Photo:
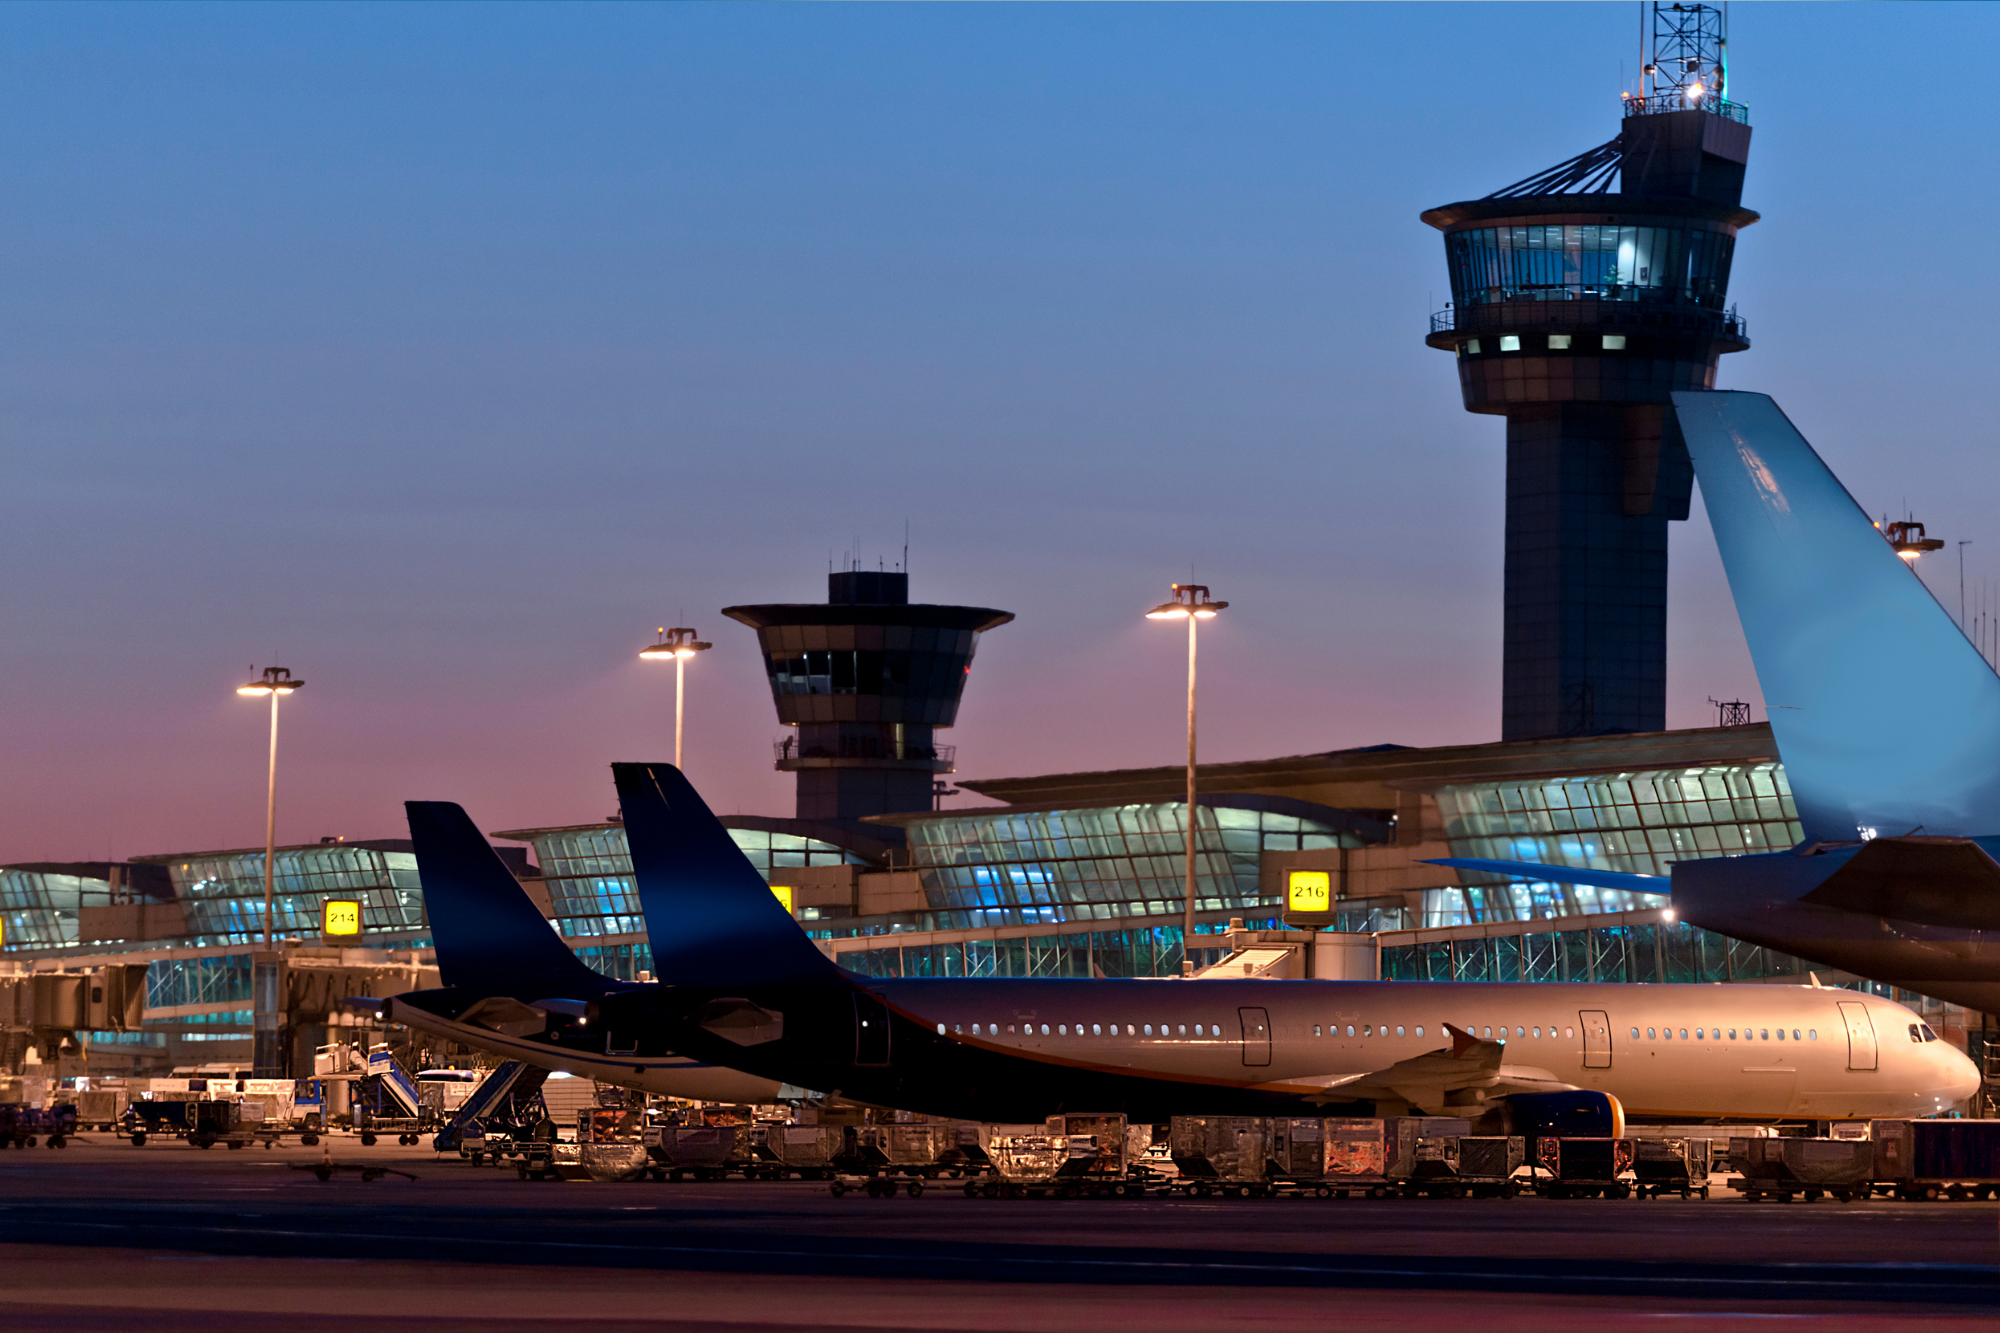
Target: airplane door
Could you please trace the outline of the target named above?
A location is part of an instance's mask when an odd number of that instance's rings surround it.
[[[1579,1011],[1580,1026],[1583,1034],[1583,1067],[1589,1069],[1607,1069],[1612,1067],[1612,1048],[1607,1011]]]
[[[856,1026],[855,1066],[883,1067],[890,1064],[890,1034],[889,1015],[885,1002],[877,995],[857,991],[853,996]]]
[[[1271,1062],[1271,1035],[1267,1010],[1261,1007],[1243,1007],[1238,1009],[1242,1033],[1242,1061],[1245,1066],[1268,1066]]]
[[[1858,1002],[1840,1002],[1838,1006],[1845,1021],[1849,1047],[1847,1068],[1852,1071],[1872,1071],[1878,1068],[1877,1038],[1865,1005]]]

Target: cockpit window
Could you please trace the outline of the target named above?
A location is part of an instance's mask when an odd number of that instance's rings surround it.
[[[1938,1040],[1937,1034],[1926,1024],[1919,1024],[1922,1035],[1923,1042],[1932,1042]]]
[[[1921,1043],[1923,1039],[1920,1032],[1920,1024],[1909,1024],[1908,1029],[1909,1039],[1914,1043]]]

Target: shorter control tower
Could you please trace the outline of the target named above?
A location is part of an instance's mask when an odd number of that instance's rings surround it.
[[[777,768],[797,774],[796,817],[802,820],[855,821],[871,815],[931,810],[936,779],[954,770],[954,747],[937,745],[933,732],[953,725],[980,634],[1014,619],[1011,613],[988,608],[908,603],[908,574],[847,569],[829,574],[829,598],[826,604],[765,604],[724,608],[723,614],[756,629],[780,722],[797,730],[777,743]]]

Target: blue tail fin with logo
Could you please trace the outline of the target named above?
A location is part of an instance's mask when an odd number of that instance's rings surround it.
[[[1760,393],[1676,392],[1673,397],[1807,839],[1840,842],[1908,834],[1971,836],[2000,833],[2000,678],[1770,397]]]
[[[617,764],[613,771],[658,979],[669,984],[719,986],[806,980],[839,975],[836,966],[812,944],[679,769],[670,764]]]
[[[444,986],[494,990],[521,998],[597,996],[616,984],[585,965],[561,939],[459,804],[446,802],[406,801],[405,805],[441,977]]]

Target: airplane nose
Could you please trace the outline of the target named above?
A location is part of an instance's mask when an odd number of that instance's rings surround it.
[[[1940,1041],[1932,1044],[1938,1066],[1940,1085],[1934,1095],[1942,1107],[1952,1105],[1969,1100],[1979,1092],[1982,1080],[1977,1068],[1968,1057],[1946,1042]]]

